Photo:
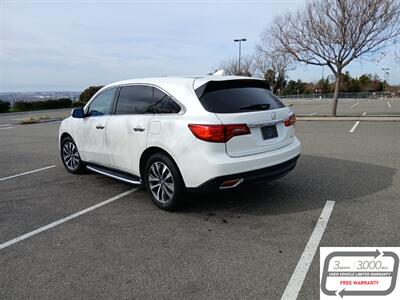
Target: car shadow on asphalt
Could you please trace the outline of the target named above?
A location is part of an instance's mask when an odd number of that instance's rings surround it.
[[[302,155],[299,160],[296,168],[287,176],[272,182],[262,184],[245,186],[237,190],[223,191],[203,194],[187,193],[179,213],[208,213],[212,215],[216,212],[222,212],[261,215],[267,215],[286,214],[322,208],[327,200],[342,201],[349,201],[384,190],[392,185],[392,179],[397,169],[358,162],[314,156]]]

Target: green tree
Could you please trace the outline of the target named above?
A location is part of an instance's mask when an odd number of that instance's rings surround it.
[[[318,81],[317,85],[320,90],[322,94],[331,93],[332,91],[332,87],[328,77],[327,78],[323,78]]]
[[[91,86],[87,88],[80,94],[79,98],[79,101],[83,103],[87,103],[103,86]]]
[[[359,92],[361,91],[360,84],[358,80],[358,79],[352,77],[348,71],[344,72],[346,73],[341,74],[340,82],[341,80],[340,92],[350,92],[354,93]]]
[[[360,76],[358,80],[360,85],[361,91],[365,92],[369,92],[382,91],[383,89],[383,83],[375,73],[375,75],[369,74],[364,74]]]
[[[303,94],[305,91],[307,84],[301,80],[299,78],[297,81],[291,80],[288,83],[285,89],[284,88],[284,93],[285,95],[296,94]]]
[[[367,91],[371,90],[372,80],[372,75],[370,74],[362,74],[358,79],[360,87],[362,91]]]
[[[275,93],[279,94],[286,85],[287,83],[283,74],[276,74],[274,70],[270,69],[269,69],[267,70],[266,70],[264,74],[263,73],[264,78],[268,84],[271,91]]]

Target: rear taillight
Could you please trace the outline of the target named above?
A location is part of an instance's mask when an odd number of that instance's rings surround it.
[[[294,126],[296,122],[296,118],[295,114],[291,114],[288,119],[285,120],[285,126],[288,127],[293,125]]]
[[[192,133],[199,139],[210,142],[223,143],[227,142],[230,139],[235,136],[250,134],[250,130],[246,124],[240,124],[218,125],[194,124],[189,124],[188,126]]]

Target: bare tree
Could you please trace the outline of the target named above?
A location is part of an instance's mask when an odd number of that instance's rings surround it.
[[[271,46],[276,53],[287,53],[296,61],[319,66],[328,66],[335,76],[335,90],[331,115],[336,116],[341,76],[344,68],[354,60],[362,56],[371,58],[391,43],[398,43],[400,35],[400,0],[309,0],[305,8],[293,13],[289,13],[274,20],[271,27],[264,34],[270,38]]]
[[[287,75],[288,71],[294,69],[293,62],[290,56],[286,53],[282,52],[274,52],[270,47],[269,40],[264,37],[261,42],[261,44],[257,46],[255,62],[255,67],[262,77],[266,80],[269,85],[272,92],[277,92],[285,87]]]
[[[237,58],[233,58],[227,61],[224,61],[221,63],[219,68],[224,70],[226,75],[231,75],[244,76],[251,77],[253,72],[254,67],[253,62],[253,57],[251,56],[243,56],[241,57],[240,68],[239,66],[239,62]]]

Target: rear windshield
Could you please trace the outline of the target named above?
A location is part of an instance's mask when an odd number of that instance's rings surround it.
[[[261,80],[227,80],[225,81],[211,81],[196,89],[196,93],[202,105],[208,112],[219,113],[240,113],[252,111],[272,110],[284,107],[284,104],[268,89],[265,81]]]

